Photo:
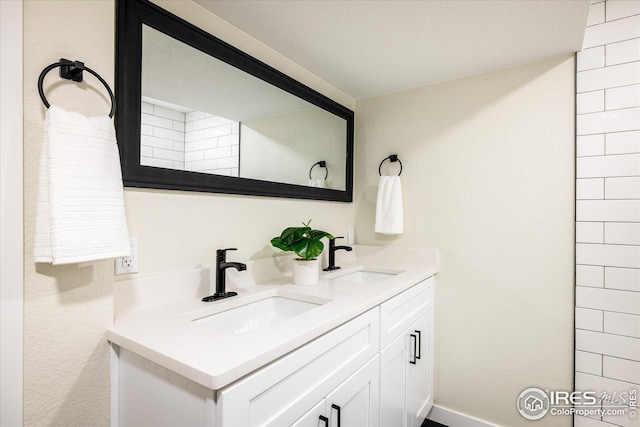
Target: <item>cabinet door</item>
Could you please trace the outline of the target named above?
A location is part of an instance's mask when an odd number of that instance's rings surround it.
[[[377,355],[328,395],[326,399],[326,413],[329,420],[329,426],[334,427],[376,427],[380,426],[379,419],[379,356]]]
[[[430,311],[413,324],[409,331],[409,362],[407,365],[407,415],[408,427],[419,427],[431,408],[433,403],[433,332],[434,310]]]
[[[406,427],[407,418],[406,413],[407,385],[406,381],[407,373],[407,367],[409,359],[408,348],[408,332],[398,337],[381,352],[380,357],[380,426]]]
[[[326,414],[326,407],[325,399],[323,399],[303,416],[293,423],[291,427],[328,427],[328,419],[325,414]],[[324,419],[320,417],[324,417]]]

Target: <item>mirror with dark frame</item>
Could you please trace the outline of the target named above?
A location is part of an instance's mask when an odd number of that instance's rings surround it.
[[[117,21],[116,126],[125,186],[352,202],[354,113],[345,107],[146,0],[117,0]]]

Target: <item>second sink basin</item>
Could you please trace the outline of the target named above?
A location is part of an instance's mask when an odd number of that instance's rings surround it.
[[[195,323],[204,324],[215,328],[221,330],[235,334],[243,334],[265,329],[297,315],[322,305],[321,304],[278,296],[272,296],[258,301],[194,320]]]

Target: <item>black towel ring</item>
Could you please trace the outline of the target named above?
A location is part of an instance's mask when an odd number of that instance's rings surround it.
[[[398,176],[400,176],[402,172],[402,168],[403,168],[402,164],[400,160],[396,154],[393,154],[382,160],[379,166],[379,175],[382,176],[381,171],[381,167],[383,163],[387,160],[389,160],[391,162],[398,162],[400,165],[400,170],[398,174]]]
[[[309,179],[312,179],[312,171],[315,166],[319,166],[320,167],[325,168],[325,177],[324,179],[326,180],[328,176],[328,169],[326,166],[326,161],[322,160],[316,163],[310,168],[309,175]]]
[[[45,75],[54,68],[60,67],[60,77],[66,79],[81,82],[83,81],[83,71],[87,71],[97,78],[106,88],[110,97],[112,106],[109,115],[110,119],[114,116],[115,110],[115,100],[114,95],[110,87],[102,77],[90,68],[85,66],[83,62],[79,61],[72,61],[61,58],[59,62],[47,66],[41,73],[38,80],[38,91],[42,101],[47,108],[51,106],[46,99],[43,88],[43,83]]]

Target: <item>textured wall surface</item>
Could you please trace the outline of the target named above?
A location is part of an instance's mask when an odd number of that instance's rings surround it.
[[[435,368],[435,404],[503,426],[523,425],[525,421],[516,410],[516,398],[528,386],[567,390],[572,389],[573,353],[574,121],[574,58],[568,57],[481,75],[357,102],[356,167],[356,237],[359,244],[390,245],[438,248],[439,270],[436,289]],[[405,233],[398,237],[375,234],[373,230],[379,161],[396,152],[404,166],[402,174],[405,218]],[[545,426],[571,426],[571,417],[545,418]]]
[[[640,387],[640,1],[609,1],[592,3],[583,48],[577,55],[577,111],[576,254],[576,389],[610,395],[612,400],[601,402],[605,409],[626,409],[623,415],[592,415],[588,418],[576,417],[575,426],[603,427],[613,425],[627,426],[638,425],[638,420],[629,417],[629,391]]]

